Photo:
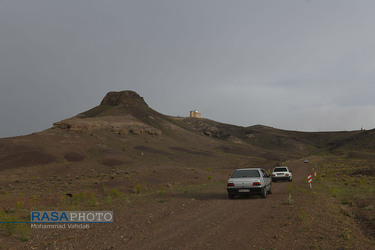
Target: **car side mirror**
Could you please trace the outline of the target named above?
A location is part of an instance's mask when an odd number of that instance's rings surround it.
[[[292,172],[292,170],[289,170],[289,172]]]

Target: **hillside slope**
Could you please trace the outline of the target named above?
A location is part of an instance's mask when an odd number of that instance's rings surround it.
[[[195,158],[199,157],[208,158],[217,157],[221,154],[238,155],[257,158],[259,162],[266,161],[267,155],[272,153],[274,160],[282,160],[291,155],[288,143],[292,145],[294,149],[300,147],[299,153],[307,153],[301,143],[289,142],[285,136],[281,139],[277,140],[270,138],[269,145],[263,145],[265,139],[261,139],[261,143],[249,133],[255,129],[223,124],[205,119],[184,119],[166,116],[157,112],[149,107],[143,99],[136,93],[131,91],[109,92],[99,106],[71,118],[54,123],[53,127],[44,131],[25,136],[0,139],[0,171],[11,168],[45,165],[50,164],[65,164],[71,162],[80,163],[86,161],[97,161],[100,165],[109,158],[122,162],[140,163],[139,154],[143,151],[153,155],[161,161],[168,160],[177,160],[183,155],[187,158]],[[264,130],[261,134],[265,135],[270,134],[268,130]],[[297,152],[293,151],[294,157]]]
[[[312,133],[281,130],[260,125],[244,127],[221,123],[207,119],[173,117],[164,115],[150,108],[141,96],[132,91],[108,92],[99,105],[74,117],[54,123],[53,127],[44,131],[25,136],[0,139],[0,171],[13,168],[48,165],[61,166],[68,165],[72,162],[79,165],[88,162],[95,165],[130,165],[155,164],[164,164],[168,162],[176,162],[183,165],[190,165],[197,162],[204,162],[216,165],[218,159],[222,159],[222,165],[228,165],[253,166],[258,164],[270,167],[289,158],[300,158],[312,153],[328,151],[354,151],[373,150],[374,131],[333,132],[327,133],[322,132]]]
[[[112,168],[118,168],[124,171],[131,169],[138,172],[139,179],[147,178],[154,168],[196,168],[201,170],[207,168],[226,168],[230,170],[240,167],[259,166],[270,168],[290,158],[302,158],[314,153],[325,152],[348,152],[353,154],[352,150],[360,152],[373,150],[374,131],[365,131],[318,133],[312,133],[282,130],[260,125],[244,127],[221,123],[207,119],[173,117],[161,114],[149,107],[142,97],[132,91],[108,92],[99,105],[74,117],[54,123],[53,127],[44,131],[25,136],[0,139],[0,171],[13,170],[20,168],[39,172],[43,176],[55,176],[62,172],[69,172],[69,176],[86,175],[88,170],[95,172],[107,172]],[[168,177],[160,177],[160,182],[168,182]],[[77,189],[82,184],[77,181]],[[114,185],[114,181],[109,182]]]

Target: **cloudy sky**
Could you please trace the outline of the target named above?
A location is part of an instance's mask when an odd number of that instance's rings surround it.
[[[16,136],[44,130],[52,126],[53,122],[68,118],[98,105],[108,91],[133,90],[140,94],[152,108],[164,114],[176,116],[188,116],[189,110],[198,109],[204,117],[221,122],[244,126],[261,124],[282,129],[305,131],[322,131],[355,130],[365,127],[370,130],[375,127],[375,34],[375,0],[148,0],[0,0],[0,137]]]

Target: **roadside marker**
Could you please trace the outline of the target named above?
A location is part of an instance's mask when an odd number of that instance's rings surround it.
[[[310,174],[308,176],[308,182],[310,186],[311,189],[312,187],[312,178]]]

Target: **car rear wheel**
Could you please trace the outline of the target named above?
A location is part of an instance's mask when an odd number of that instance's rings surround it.
[[[267,191],[265,186],[262,190],[261,194],[261,198],[266,198],[267,194]]]
[[[234,195],[232,194],[228,194],[228,198],[231,199],[235,198],[234,197]]]
[[[272,184],[270,184],[268,192],[268,194],[272,194]]]
[[[289,182],[292,182],[292,178],[289,178]]]

